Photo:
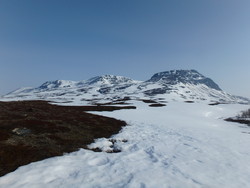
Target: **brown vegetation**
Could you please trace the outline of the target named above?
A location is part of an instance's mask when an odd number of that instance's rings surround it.
[[[134,106],[108,106],[99,105],[95,106],[83,106],[80,108],[84,111],[111,111],[125,109],[136,109],[136,107]]]
[[[248,125],[249,127],[250,125],[250,109],[247,110],[243,111],[242,110],[241,114],[240,114],[233,118],[228,118],[224,120],[226,121],[235,122]]]
[[[149,100],[145,99],[141,101],[145,102],[143,103],[157,103],[157,102],[153,100]]]
[[[249,127],[250,125],[250,121],[248,120],[240,119],[229,118],[225,119],[225,121],[234,122],[248,125]]]
[[[86,113],[82,111],[93,110],[97,111],[106,110],[114,110],[121,109],[124,107],[92,106],[85,107],[75,106],[62,106],[52,105],[45,101],[18,101],[16,102],[0,102],[0,177],[14,170],[18,167],[36,161],[55,156],[63,155],[63,153],[75,151],[81,148],[87,148],[87,145],[93,142],[95,138],[105,137],[107,138],[114,134],[118,133],[121,129],[121,127],[126,125],[125,121],[120,121],[115,119]]]
[[[153,104],[150,104],[149,107],[162,107],[167,105],[164,104],[157,103]]]
[[[250,118],[250,109],[247,110],[243,111],[242,111],[240,115],[237,116],[237,118]]]
[[[184,101],[187,103],[194,103],[194,101]]]

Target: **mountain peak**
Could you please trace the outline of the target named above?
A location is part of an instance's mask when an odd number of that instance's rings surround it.
[[[221,90],[219,86],[212,80],[199,73],[198,71],[192,69],[190,70],[173,70],[161,72],[155,74],[146,82],[159,82],[174,85],[180,83],[182,83],[187,84],[187,83],[196,85],[201,84],[203,84],[209,87],[210,88],[218,90]]]
[[[63,80],[56,80],[54,81],[48,81],[42,84],[39,88],[40,89],[50,89],[61,88],[72,87],[72,84],[73,86],[76,82],[75,81]]]
[[[132,83],[133,81],[132,79],[125,77],[121,76],[109,75],[101,75],[103,76],[98,76],[91,78],[88,80],[87,79],[87,83],[92,85],[93,84],[105,84],[110,85],[126,83]]]

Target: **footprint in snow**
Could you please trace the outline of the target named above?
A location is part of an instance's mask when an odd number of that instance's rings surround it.
[[[144,150],[147,155],[148,155],[152,162],[158,162],[158,160],[156,156],[155,155],[155,151],[154,146],[152,146],[150,147],[145,150]]]
[[[107,164],[109,161],[110,160],[106,157],[98,157],[100,158],[95,158],[88,161],[88,164],[92,166],[101,166]]]

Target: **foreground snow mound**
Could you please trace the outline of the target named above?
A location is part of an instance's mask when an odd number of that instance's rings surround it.
[[[125,120],[129,123],[121,132],[113,137],[112,140],[103,138],[88,147],[98,147],[108,151],[114,142],[116,147],[122,150],[120,153],[95,152],[81,149],[81,150],[61,157],[57,157],[34,163],[20,168],[14,172],[0,178],[0,187],[23,188],[32,187],[41,188],[45,187],[50,188],[92,188],[96,187],[105,188],[119,188],[123,187],[134,188],[142,187],[153,188],[159,187],[164,188],[218,188],[225,187],[229,188],[250,187],[250,157],[249,142],[250,144],[249,128],[234,123],[226,122],[222,119],[232,116],[242,110],[246,109],[248,106],[233,104],[210,106],[205,104],[193,103],[171,102],[167,106],[155,108],[150,107],[145,103],[137,101],[132,101],[138,108],[135,110],[127,110],[111,112],[99,112],[99,114]]]

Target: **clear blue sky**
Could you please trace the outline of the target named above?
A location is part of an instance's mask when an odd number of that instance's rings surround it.
[[[244,0],[107,0],[0,0],[0,95],[17,88],[27,86],[38,86],[48,80],[64,79],[69,80],[84,80],[97,75],[110,74],[125,76],[140,80],[145,80],[151,77],[153,73],[174,69],[195,69],[206,76],[210,77],[219,84],[221,88],[230,93],[250,97],[250,0]]]

